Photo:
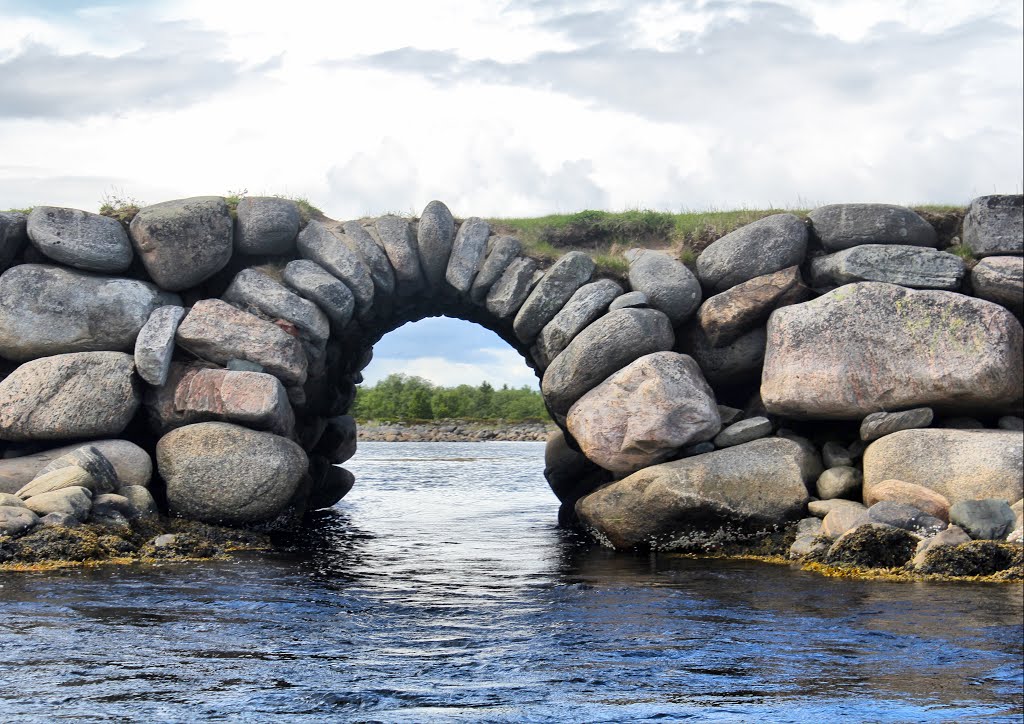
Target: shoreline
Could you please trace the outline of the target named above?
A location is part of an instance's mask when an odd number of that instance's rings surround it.
[[[500,421],[479,421],[452,419],[431,422],[411,423],[368,421],[358,421],[358,442],[449,442],[546,441],[549,435],[558,429],[553,423],[533,422],[508,423]]]

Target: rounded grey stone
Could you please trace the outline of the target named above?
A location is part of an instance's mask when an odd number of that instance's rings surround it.
[[[979,500],[961,500],[950,506],[949,515],[950,524],[958,525],[975,540],[1003,540],[1012,532],[1016,524],[1016,517],[1010,505],[1004,499],[983,499]]]
[[[477,304],[483,304],[490,290],[497,282],[511,263],[520,253],[522,249],[521,243],[517,238],[509,236],[499,236],[488,239],[488,251],[483,263],[472,284],[470,291],[470,299]]]
[[[622,294],[622,287],[617,283],[607,278],[583,285],[577,290],[550,322],[545,325],[537,339],[536,346],[536,354],[540,363],[546,367],[568,345],[577,334],[607,311],[610,301]]]
[[[455,224],[453,216],[447,206],[438,200],[432,200],[425,207],[420,217],[417,232],[417,243],[420,265],[428,285],[432,288],[438,287],[444,279],[449,261],[455,236]]]
[[[829,468],[845,466],[852,466],[854,456],[850,453],[848,449],[835,441],[827,441],[822,448],[822,456],[825,467]]]
[[[850,466],[837,466],[826,469],[817,479],[816,486],[818,497],[823,500],[839,498],[850,498],[861,488],[863,481],[862,472]]]
[[[39,524],[39,517],[34,511],[22,506],[12,506],[0,504],[0,536],[16,536]]]
[[[326,315],[316,304],[296,294],[285,286],[255,269],[244,269],[238,273],[222,296],[224,300],[247,311],[255,310],[272,319],[282,319],[294,324],[305,338],[317,343],[325,342],[330,334],[330,326]]]
[[[640,291],[632,291],[620,295],[610,303],[608,310],[613,311],[618,309],[633,308],[648,308],[652,306],[646,294]]]
[[[499,279],[488,292],[486,299],[486,307],[489,312],[496,317],[503,320],[512,319],[528,296],[533,286],[535,273],[538,265],[537,260],[527,257],[518,257],[510,263]]]
[[[865,281],[884,282],[917,289],[959,290],[967,270],[962,259],[950,253],[929,248],[899,245],[865,244],[811,260],[811,285],[816,289]]]
[[[692,356],[697,361],[709,383],[714,386],[721,385],[725,386],[746,384],[757,381],[760,377],[766,348],[766,330],[764,326],[760,326],[742,335],[728,344],[720,347],[713,347],[701,327],[691,320],[683,329],[677,346],[678,350]]]
[[[963,222],[963,243],[970,248],[974,255],[980,257],[1007,254],[1024,255],[1024,196],[1019,195],[995,195],[983,196],[972,200]]]
[[[355,297],[345,284],[314,262],[303,259],[288,262],[283,272],[283,278],[286,284],[306,298],[316,303],[339,328],[345,327],[351,319],[355,306]]]
[[[595,267],[594,263],[590,256],[582,252],[573,251],[559,258],[546,272],[533,289],[519,310],[513,322],[513,330],[520,341],[527,344],[532,343],[544,326],[554,318],[575,292],[591,278]]]
[[[145,324],[140,331],[135,343],[134,358],[136,369],[140,377],[150,385],[158,387],[166,382],[173,354],[177,328],[185,313],[185,308],[174,305],[166,305],[153,310]]]
[[[395,274],[387,255],[383,248],[370,230],[357,221],[346,221],[341,226],[342,234],[339,238],[348,247],[359,254],[367,266],[375,289],[375,300],[391,298],[394,294],[396,285]]]
[[[888,500],[884,500],[876,503],[869,508],[868,515],[871,522],[888,525],[910,531],[922,535],[933,535],[945,529],[948,525],[943,521],[928,514],[909,504]]]
[[[629,283],[633,290],[644,293],[650,306],[665,313],[675,326],[687,320],[698,308],[702,300],[702,293],[700,283],[691,271],[679,261],[664,253],[642,249],[634,249],[626,252],[626,257],[629,261]]]
[[[871,203],[830,204],[815,209],[808,214],[815,235],[827,250],[836,251],[866,244],[897,244],[924,247],[934,247],[938,244],[935,229],[918,214],[905,207]]]
[[[127,234],[120,222],[115,219],[75,209],[42,206],[33,208],[27,219],[27,233],[33,245],[47,257],[61,263],[88,271],[106,273],[118,273],[127,270],[133,258],[132,247]]]
[[[315,262],[339,279],[349,288],[355,299],[356,307],[360,314],[369,313],[373,306],[375,284],[368,266],[360,254],[344,243],[320,222],[312,221],[300,233],[297,240],[298,251],[302,258]]]
[[[754,417],[731,424],[717,434],[713,441],[716,448],[726,448],[745,443],[771,435],[773,427],[771,421],[764,417]]]
[[[468,293],[485,257],[487,242],[490,232],[490,226],[484,219],[473,217],[462,222],[456,235],[446,270],[445,279],[451,287],[461,294]]]
[[[769,216],[737,229],[709,245],[697,258],[697,276],[704,288],[714,293],[722,292],[736,285],[759,276],[770,274],[802,263],[806,252],[808,234],[806,224],[793,214],[778,214]]]
[[[237,208],[237,221],[234,242],[236,251],[244,254],[265,255],[287,254],[294,249],[301,219],[298,203],[289,199],[270,197],[244,197],[239,202]]]
[[[376,219],[374,226],[379,239],[395,273],[397,294],[402,297],[407,297],[424,289],[425,282],[419,259],[416,237],[409,220],[393,215],[386,215]]]
[[[28,242],[27,231],[27,216],[19,212],[0,212],[0,272],[6,269],[10,264],[21,252]]]
[[[934,414],[931,408],[925,407],[897,412],[882,412],[872,413],[865,417],[860,426],[860,437],[862,441],[869,442],[900,430],[922,428],[928,427],[933,422]]]
[[[971,283],[975,296],[1004,306],[1020,318],[1024,318],[1024,257],[1016,256],[991,256],[981,260],[971,271]]]

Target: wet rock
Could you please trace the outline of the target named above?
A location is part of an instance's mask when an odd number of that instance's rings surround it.
[[[149,518],[159,515],[159,509],[152,495],[147,488],[140,486],[127,486],[119,489],[119,493],[128,501],[127,510],[123,511],[129,520]]]
[[[926,550],[920,563],[915,559],[917,571],[921,573],[955,576],[985,576],[1022,565],[1022,548],[985,540],[975,540],[955,545],[946,545],[934,546]]]
[[[490,235],[490,226],[484,219],[473,217],[462,222],[454,240],[445,275],[448,284],[460,294],[468,293],[479,270],[484,261],[487,248],[487,241]]]
[[[683,264],[666,253],[643,249],[631,249],[624,254],[629,262],[629,287],[646,295],[648,305],[665,313],[675,327],[690,318],[701,304],[702,294],[700,283],[691,271]]]
[[[819,498],[826,500],[837,498],[850,498],[860,491],[863,480],[861,472],[855,468],[848,466],[838,466],[826,469],[819,477],[816,484],[817,493]]]
[[[294,249],[301,219],[299,207],[295,201],[274,197],[245,197],[239,200],[237,207],[237,221],[234,239],[234,247],[239,253],[253,255],[277,255],[288,254]]]
[[[932,409],[926,407],[896,412],[882,412],[872,413],[865,417],[860,426],[860,437],[862,441],[870,442],[892,433],[907,429],[926,428],[932,423],[934,415]]]
[[[885,480],[864,490],[864,503],[869,506],[873,506],[881,501],[889,501],[907,504],[948,524],[950,502],[942,495],[926,487],[899,480]]]
[[[776,310],[769,320],[761,394],[769,413],[796,418],[829,419],[857,419],[877,411],[922,406],[944,409],[1000,410],[1024,395],[1024,334],[1018,321],[1005,308],[950,292],[909,290],[895,285],[867,282],[844,286],[813,301]]]
[[[947,527],[947,523],[908,504],[887,500],[883,500],[870,507],[868,511],[870,522],[888,525],[910,531],[922,536],[930,536],[939,532]]]
[[[70,466],[42,474],[18,491],[16,495],[23,500],[39,495],[67,488],[76,487],[84,488],[93,493],[97,492],[97,481],[85,470],[77,466]]]
[[[866,513],[867,507],[855,501],[843,499],[831,499],[827,500],[817,500],[808,502],[808,512],[815,517],[824,518],[832,511],[840,509],[846,509],[860,511]]]
[[[341,464],[353,457],[356,453],[358,436],[355,419],[350,414],[329,418],[322,434],[313,451],[327,458],[331,464]]]
[[[1004,306],[1020,318],[1024,315],[1024,258],[1017,256],[992,256],[981,260],[971,271],[971,283],[975,296]]]
[[[16,536],[38,525],[39,519],[35,512],[25,507],[0,504],[0,536]]]
[[[674,340],[671,323],[662,312],[651,309],[624,309],[606,314],[579,333],[545,371],[541,386],[545,400],[554,415],[565,415],[575,402],[614,372],[646,354],[671,350]]]
[[[1009,503],[1024,497],[1022,474],[1024,467],[1024,441],[1019,434],[1006,431],[921,429],[901,431],[884,437],[870,445],[865,453],[863,464],[865,498],[872,496],[874,487],[884,481],[895,479],[922,486],[943,495],[952,505],[962,500],[1001,498]]]
[[[909,531],[881,524],[867,523],[850,530],[833,543],[825,558],[826,563],[833,565],[853,566],[860,568],[895,568],[904,566],[913,556],[920,538]]]
[[[488,251],[481,267],[474,279],[470,291],[470,299],[476,304],[484,304],[490,290],[502,276],[511,263],[521,253],[522,247],[521,243],[517,238],[509,236],[499,236],[489,238],[487,247]],[[442,269],[442,278],[444,273]]]
[[[613,472],[632,472],[668,459],[674,451],[686,445],[707,440],[714,436],[721,426],[713,394],[692,357],[671,352],[660,352],[641,357],[612,375],[580,398],[571,408],[567,417],[567,427],[588,459]]]
[[[372,227],[365,227],[357,221],[347,221],[340,225],[341,232],[338,238],[346,246],[360,257],[368,268],[375,292],[374,298],[378,304],[393,297],[396,287],[395,273],[388,258],[386,253],[379,242],[374,237],[376,231],[371,232]]]
[[[166,382],[174,348],[176,330],[186,311],[181,306],[168,305],[154,309],[139,333],[134,347],[134,363],[139,376],[150,385],[158,387]]]
[[[178,327],[176,338],[178,344],[202,359],[221,364],[233,359],[241,359],[257,363],[288,385],[300,385],[306,380],[307,362],[299,340],[275,325],[217,299],[206,299],[196,303]]]
[[[955,291],[959,289],[967,270],[963,260],[954,254],[929,248],[895,245],[867,244],[813,259],[810,266],[812,287],[819,288],[868,281],[889,283],[917,289],[934,289]]]
[[[1024,195],[990,195],[977,198],[972,201],[963,222],[963,243],[970,248],[973,254],[978,257],[1008,254],[1021,255],[1024,250]]]
[[[372,307],[374,299],[374,281],[367,263],[359,253],[346,244],[320,222],[312,221],[298,234],[297,245],[300,256],[304,259],[314,262],[344,283],[354,296],[357,311],[361,314],[368,314]]]
[[[652,306],[646,294],[639,291],[631,291],[617,297],[609,304],[608,311],[613,311],[618,309],[633,308],[649,308]]]
[[[703,287],[713,293],[719,293],[748,280],[798,265],[803,261],[806,250],[808,234],[806,224],[793,214],[777,214],[769,216],[737,229],[709,245],[696,260],[697,275]]]
[[[832,441],[827,441],[822,448],[822,457],[825,468],[844,467],[851,467],[853,464],[853,457],[847,449],[839,443]]]
[[[772,423],[765,417],[753,417],[732,424],[717,434],[713,441],[717,449],[743,444],[772,434]]]
[[[867,509],[850,506],[836,506],[823,517],[820,534],[833,539],[839,538],[845,533],[869,522],[869,513]]]
[[[288,262],[283,272],[283,278],[286,284],[303,296],[316,304],[338,328],[344,328],[352,318],[355,306],[355,299],[348,287],[316,263],[303,259]]]
[[[87,271],[106,273],[118,273],[127,270],[133,258],[132,246],[122,225],[115,219],[75,209],[44,206],[36,206],[27,217],[27,233],[34,247],[47,257],[63,264]]]
[[[137,336],[153,310],[162,305],[179,303],[177,296],[164,293],[151,284],[135,280],[99,276],[48,265],[23,264],[7,270],[0,278],[0,355],[11,360],[22,361],[60,353],[91,351],[131,351]]]
[[[510,263],[500,278],[489,291],[486,297],[486,307],[491,314],[503,320],[513,318],[528,296],[533,286],[534,275],[537,270],[537,261],[528,257],[519,257]]]
[[[697,315],[697,322],[711,347],[721,347],[734,341],[747,332],[765,322],[773,310],[779,307],[806,301],[810,291],[803,285],[798,266],[794,266],[769,275],[760,276],[737,285],[722,293],[712,296],[701,305]]]
[[[0,383],[0,438],[7,440],[52,440],[96,437],[120,434],[128,424],[140,404],[132,357],[119,352],[82,352],[42,358],[24,363]]]
[[[934,228],[918,214],[905,207],[868,203],[836,204],[816,208],[808,214],[815,235],[828,251],[844,250],[867,244],[891,244],[921,247],[936,247],[938,242]]]
[[[408,220],[392,215],[386,215],[376,219],[374,226],[378,237],[395,273],[396,291],[399,296],[406,297],[423,290],[426,282],[420,266],[416,235]]]
[[[162,437],[157,446],[157,467],[167,486],[167,501],[171,513],[208,523],[239,524],[271,519],[282,511],[295,492],[308,464],[306,455],[298,445],[285,438],[221,422],[206,422],[179,428]]]
[[[10,264],[21,252],[27,243],[28,239],[26,230],[27,226],[27,216],[19,212],[0,212],[0,272],[6,269]]]
[[[233,242],[233,224],[224,198],[208,196],[169,201],[145,207],[139,211],[130,224],[131,240],[148,274],[161,288],[171,291],[180,291],[196,286],[222,269],[230,260]]]
[[[224,300],[246,311],[258,311],[272,320],[283,319],[295,325],[303,337],[315,343],[324,343],[330,335],[330,325],[327,317],[316,304],[296,294],[283,285],[255,269],[244,269],[237,274],[228,288],[222,296]]]
[[[455,237],[455,224],[452,214],[446,205],[434,199],[428,203],[420,217],[417,232],[417,245],[420,265],[427,283],[432,288],[438,288],[445,277]],[[514,255],[518,253],[518,248]]]
[[[25,500],[25,506],[39,516],[43,516],[53,513],[60,513],[74,518],[79,521],[85,521],[88,516],[92,504],[91,493],[86,487],[67,487],[33,496]]]
[[[317,510],[332,507],[343,498],[353,488],[355,481],[355,476],[347,469],[334,465],[328,465],[312,491],[307,504],[308,510]]]
[[[609,302],[621,294],[622,288],[612,280],[603,279],[582,286],[573,294],[558,313],[542,329],[537,339],[535,356],[543,365],[547,365],[564,350],[576,335],[607,311]]]
[[[535,286],[515,316],[513,323],[513,328],[517,338],[521,341],[528,344],[534,341],[545,325],[553,319],[576,291],[591,278],[595,266],[593,261],[587,253],[573,251],[563,256],[554,263]]]
[[[802,473],[803,450],[794,442],[778,438],[769,438],[699,456],[648,467],[581,498],[575,506],[581,522],[617,549],[654,545],[679,532],[691,529],[716,529],[725,523],[747,527],[769,526],[799,517],[807,501],[806,485]]]
[[[716,348],[712,346],[700,326],[692,322],[683,328],[676,350],[688,354],[695,358],[709,382],[716,387],[748,384],[758,381],[761,376],[766,344],[766,328],[759,327],[744,334],[729,344]]]
[[[1006,538],[1016,525],[1016,516],[1008,503],[1003,499],[978,499],[976,500],[960,500],[951,506],[949,512],[950,523],[957,525],[967,532],[973,539],[994,540],[1001,540]]]

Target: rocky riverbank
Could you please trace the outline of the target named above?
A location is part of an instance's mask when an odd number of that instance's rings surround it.
[[[358,440],[363,441],[388,442],[471,442],[494,441],[544,441],[558,429],[553,423],[497,423],[461,420],[441,420],[436,422],[407,424],[370,421],[360,422],[358,428]]]

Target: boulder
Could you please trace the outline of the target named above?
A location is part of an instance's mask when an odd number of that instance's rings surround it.
[[[964,500],[996,498],[1014,502],[1024,497],[1022,474],[1024,467],[1024,441],[1019,433],[1005,431],[973,430],[918,429],[897,432],[875,441],[866,450],[863,463],[865,500],[873,498],[875,486],[894,479],[922,486],[943,495],[951,505]]]
[[[963,260],[954,254],[929,248],[897,245],[866,244],[813,259],[810,265],[812,287],[824,288],[866,281],[882,282],[920,289],[959,290],[967,270]]]
[[[609,305],[608,310],[613,311],[618,309],[633,308],[649,308],[652,306],[646,294],[639,291],[632,291],[620,295],[613,300]]]
[[[130,520],[140,519],[154,517],[159,515],[159,509],[152,495],[147,488],[140,486],[129,486],[119,489],[120,495],[127,499],[128,503],[128,511],[125,516]]]
[[[824,518],[831,512],[839,509],[843,509],[867,512],[867,507],[855,501],[836,498],[838,499],[820,500],[812,501],[808,503],[808,512],[815,517]]]
[[[357,221],[347,221],[340,225],[341,233],[339,237],[342,243],[358,254],[368,267],[375,291],[374,299],[378,301],[390,299],[394,294],[396,286],[395,274],[387,255],[380,243],[374,237],[374,233]]]
[[[728,344],[714,348],[697,322],[691,322],[683,327],[676,350],[688,354],[697,361],[709,383],[716,387],[748,384],[757,382],[761,376],[766,344],[766,329],[762,326],[747,332]]]
[[[114,514],[118,514],[126,519],[133,510],[132,505],[128,498],[119,494],[105,493],[103,494],[95,495],[92,500],[92,507],[90,513],[91,520],[115,518]],[[148,496],[148,489],[146,493]]]
[[[516,336],[521,342],[528,344],[532,343],[545,325],[553,319],[577,290],[585,284],[592,276],[595,266],[590,256],[582,252],[574,251],[568,253],[557,260],[534,287],[514,318],[513,329]]]
[[[18,506],[18,507],[0,504],[0,536],[16,536],[38,525],[39,519],[36,513],[26,507]]]
[[[84,447],[95,449],[113,465],[119,486],[132,485],[148,486],[152,472],[152,462],[145,450],[127,440],[97,440],[84,446],[80,443],[60,447],[36,454],[15,458],[0,460],[0,492],[13,493],[38,476],[69,465],[79,465],[83,459],[77,455],[68,455]]]
[[[501,277],[509,266],[519,255],[523,247],[517,238],[509,236],[498,236],[489,238],[487,247],[488,251],[479,271],[475,277],[470,289],[470,298],[473,303],[480,305],[485,303],[488,293]]]
[[[924,539],[918,546],[912,562],[915,568],[922,572],[928,572],[921,569],[928,567],[926,565],[928,551],[934,548],[945,546],[954,546],[968,543],[972,540],[963,529],[955,525],[951,525],[932,536]]]
[[[307,504],[307,510],[317,510],[332,507],[339,501],[351,490],[355,483],[355,476],[347,469],[334,465],[329,465],[324,470],[317,483],[311,491]]]
[[[978,257],[1009,254],[1021,255],[1024,251],[1024,196],[1019,195],[992,195],[976,198],[971,203],[963,221],[963,244],[969,247],[973,254]]]
[[[374,228],[394,271],[396,282],[396,291],[399,296],[406,297],[421,291],[426,284],[420,264],[415,232],[407,219],[392,215],[385,215],[375,220]]]
[[[356,307],[360,314],[368,314],[372,307],[374,299],[374,281],[369,268],[361,255],[346,244],[320,222],[312,221],[298,234],[297,247],[301,257],[316,263],[343,282],[354,296]]]
[[[0,492],[0,506],[15,507],[23,507],[23,502],[21,498],[12,493]]]
[[[971,271],[971,283],[975,296],[1004,306],[1019,318],[1024,317],[1024,258],[1017,256],[992,256],[981,260]]]
[[[695,361],[690,357],[672,352],[658,352],[641,357],[612,375],[581,397],[571,408],[567,417],[567,427],[588,459],[614,473],[630,472],[667,460],[678,448],[712,438],[721,426],[713,392],[705,381]]]
[[[240,359],[256,363],[288,385],[301,385],[307,377],[307,361],[299,340],[272,323],[238,309],[219,299],[205,299],[196,303],[178,327],[175,339],[180,346],[201,358],[222,365],[233,359]]]
[[[460,294],[468,293],[485,257],[488,237],[490,236],[490,226],[484,219],[473,217],[462,222],[454,240],[445,275],[448,284]]]
[[[564,525],[570,523],[575,516],[574,510],[570,510],[579,498],[591,492],[610,480],[610,474],[605,470],[586,458],[581,452],[570,446],[562,430],[556,430],[548,436],[545,446],[545,462],[544,475],[552,491],[562,504],[559,514],[559,524]]]
[[[771,421],[764,417],[754,417],[741,420],[727,427],[716,435],[713,441],[716,448],[724,448],[742,444],[771,435],[773,427]]]
[[[972,540],[961,544],[931,546],[924,554],[921,561],[915,555],[915,566],[920,573],[962,577],[969,576],[988,576],[1012,568],[1018,568],[1023,564],[1020,548],[988,540]]]
[[[246,311],[262,313],[271,320],[282,319],[293,324],[304,338],[314,343],[325,343],[330,334],[330,325],[327,317],[316,304],[294,293],[282,284],[254,269],[244,269],[238,273],[222,296],[224,300]]]
[[[893,479],[882,481],[864,490],[864,504],[870,507],[881,501],[890,501],[909,505],[931,516],[948,523],[950,502],[942,495],[924,486]]]
[[[836,442],[832,441],[827,441],[822,448],[822,456],[824,464],[826,468],[849,466],[853,465],[853,457],[847,448]]]
[[[529,294],[533,286],[534,274],[537,270],[538,264],[536,260],[528,257],[519,257],[510,263],[500,278],[489,291],[486,297],[486,308],[491,314],[500,319],[505,320],[513,318]]]
[[[73,449],[44,466],[27,486],[17,492],[22,498],[42,492],[72,485],[85,487],[96,493],[106,493],[116,490],[120,485],[116,470],[111,462],[93,445],[86,445]],[[74,483],[64,482],[57,485],[61,478],[54,478],[53,474],[67,471],[73,475]],[[79,471],[85,471],[86,477],[78,476]],[[45,485],[44,480],[51,481]]]
[[[1016,516],[1005,499],[984,499],[962,500],[954,503],[949,510],[950,523],[959,526],[974,539],[991,540],[1003,540],[1013,531],[1016,524]]]
[[[654,546],[680,532],[691,530],[716,530],[724,524],[755,528],[766,527],[800,517],[807,502],[807,493],[802,471],[804,451],[794,442],[779,438],[759,440],[731,448],[645,468],[619,481],[609,484],[582,498],[576,503],[576,512],[583,524],[617,549],[628,549],[646,545]]]
[[[39,520],[40,525],[45,528],[50,528],[54,527],[63,528],[73,528],[81,525],[82,521],[75,517],[66,513],[58,512],[53,512],[42,516]]]
[[[837,251],[868,244],[892,244],[921,247],[936,247],[938,242],[934,228],[918,214],[904,207],[870,203],[853,203],[828,205],[814,209],[808,215],[814,234],[826,250]]]
[[[223,422],[206,422],[179,428],[161,438],[156,449],[157,466],[161,477],[166,483],[168,504],[171,514],[214,524],[244,524],[272,518],[283,510],[296,491],[308,464],[306,455],[297,444],[285,438]]]
[[[862,473],[855,468],[848,466],[839,466],[826,469],[818,478],[816,484],[817,493],[819,498],[825,500],[840,498],[849,498],[859,491],[862,485],[863,479]]]
[[[566,415],[573,404],[610,375],[642,356],[672,349],[674,337],[670,321],[661,311],[650,309],[626,309],[608,313],[581,331],[555,359],[545,371],[541,386],[544,398],[549,408],[556,417]]]
[[[646,295],[648,305],[666,314],[675,327],[687,320],[701,304],[702,294],[700,283],[691,271],[678,260],[663,252],[643,249],[631,249],[624,254],[629,262],[628,280],[631,288]]]
[[[741,227],[709,245],[697,258],[697,276],[705,290],[717,294],[748,280],[782,270],[802,263],[806,252],[808,233],[806,223],[789,213],[772,215]]]
[[[355,308],[355,298],[347,286],[316,263],[305,259],[288,262],[283,272],[283,278],[285,283],[304,297],[315,303],[339,329],[345,327],[351,319]]]
[[[832,508],[823,518],[820,534],[836,540],[845,533],[869,522],[868,510],[863,508],[847,507]]]
[[[866,523],[848,531],[836,540],[825,555],[825,562],[830,565],[852,566],[862,568],[898,568],[904,566],[913,556],[920,539],[917,535],[908,531],[886,525],[873,523]]]
[[[343,415],[330,418],[314,448],[314,452],[324,457],[332,464],[341,464],[353,457],[356,453],[358,436],[355,419],[349,415]]]
[[[224,268],[231,258],[233,239],[233,223],[224,198],[209,196],[169,201],[145,207],[130,222],[130,236],[148,274],[161,288],[171,291],[180,291],[196,286]]]
[[[281,255],[293,252],[301,220],[301,216],[298,204],[290,199],[271,197],[245,197],[239,200],[237,207],[237,219],[234,238],[234,247],[239,253],[253,255]]]
[[[420,265],[427,283],[432,288],[437,288],[445,278],[455,236],[455,224],[453,216],[447,206],[438,200],[428,202],[420,217],[417,230],[417,246]]]
[[[34,496],[25,500],[26,507],[41,517],[53,513],[63,514],[81,522],[87,519],[91,506],[91,492],[85,487],[68,487]]]
[[[0,272],[4,271],[21,252],[28,242],[27,231],[27,216],[19,212],[0,212]]]
[[[830,546],[827,538],[816,534],[803,534],[797,536],[794,541],[789,550],[788,557],[791,559],[800,559],[811,558],[816,559],[826,554]]]
[[[272,375],[253,372],[189,368],[178,381],[173,390],[173,406],[184,424],[216,420],[232,422],[254,428],[268,430],[282,436],[290,436],[294,429],[294,415],[285,390],[280,381]]]
[[[139,376],[150,385],[158,387],[166,382],[174,349],[176,331],[181,320],[185,314],[185,308],[174,305],[166,305],[157,308],[152,312],[136,338],[134,353],[134,363]]]
[[[805,301],[810,292],[803,284],[798,267],[794,266],[768,275],[760,276],[737,285],[706,300],[698,309],[697,322],[711,347],[720,347],[731,343],[752,329],[761,326],[775,308]]]
[[[82,352],[47,357],[24,363],[0,383],[0,440],[52,440],[99,437],[120,434],[134,416],[140,402],[132,356],[117,352]]]
[[[908,504],[893,501],[883,500],[870,507],[868,511],[870,522],[887,525],[910,531],[922,536],[930,536],[939,532],[947,527],[947,523]]]
[[[47,257],[57,262],[87,271],[106,273],[119,273],[127,270],[133,258],[132,246],[122,224],[115,219],[75,209],[44,206],[36,206],[29,215],[27,222],[27,233],[34,247]]]
[[[931,408],[924,407],[898,412],[878,412],[867,415],[862,422],[860,428],[860,439],[866,443],[901,430],[923,428],[927,427],[932,423],[934,415]]]
[[[623,292],[618,283],[608,279],[602,279],[582,286],[572,295],[562,308],[543,328],[537,338],[534,357],[544,366],[549,365],[551,361],[561,353],[577,334],[607,311],[609,303]]]
[[[8,359],[20,361],[69,352],[108,351],[130,351],[152,311],[163,305],[181,303],[176,295],[163,293],[153,285],[135,280],[99,276],[48,265],[23,264],[7,270],[0,278],[0,355]]]
[[[860,419],[873,412],[919,406],[948,410],[998,411],[1024,396],[1024,334],[1018,321],[1006,309],[984,301],[945,291],[915,291],[888,284],[866,282],[844,286],[815,300],[777,310],[769,319],[761,395],[769,413],[795,418]]]

